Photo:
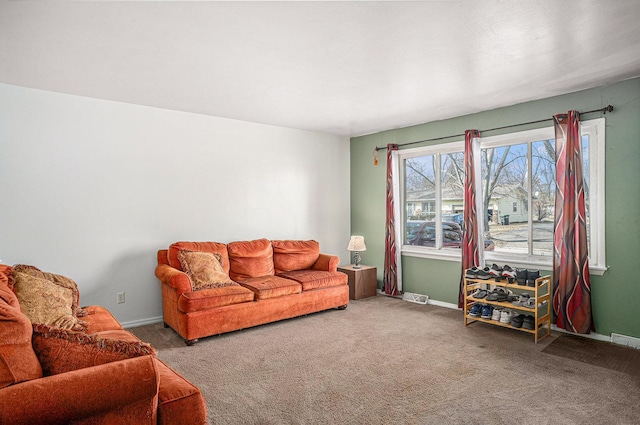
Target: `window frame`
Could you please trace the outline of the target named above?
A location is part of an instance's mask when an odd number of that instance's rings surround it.
[[[589,174],[591,190],[589,201],[590,225],[590,240],[589,264],[591,274],[602,275],[607,269],[606,262],[605,227],[605,118],[580,121],[581,137],[589,133]],[[436,163],[440,174],[440,156],[457,152],[464,151],[464,141],[457,141],[396,151],[398,171],[395,175],[394,198],[399,200],[397,211],[402,213],[396,221],[396,235],[402,235],[401,255],[452,261],[461,261],[461,250],[407,245],[404,240],[406,215],[405,200],[405,187],[406,179],[404,161],[411,158],[432,155],[438,156]],[[478,153],[483,149],[515,144],[527,143],[529,171],[531,173],[531,143],[537,141],[555,139],[554,126],[549,126],[536,129],[514,132],[495,136],[481,137],[478,141]],[[553,256],[545,256],[516,253],[488,251],[484,251],[484,263],[510,264],[512,266],[546,269],[551,270],[553,266]],[[438,176],[436,192],[436,222],[440,222],[442,214],[440,182]],[[476,198],[481,200],[481,187],[476,185]],[[476,169],[480,170],[480,155],[476,155]],[[528,220],[531,221],[533,209],[528,207]],[[532,205],[532,193],[529,189],[528,205]],[[442,238],[436,234],[436,242]],[[528,243],[532,243],[530,234]],[[481,239],[480,245],[484,244]]]

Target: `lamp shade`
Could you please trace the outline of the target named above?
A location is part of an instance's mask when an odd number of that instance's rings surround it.
[[[363,236],[351,236],[347,250],[351,251],[365,251],[366,247]]]

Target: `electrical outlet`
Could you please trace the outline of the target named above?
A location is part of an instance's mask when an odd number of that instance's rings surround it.
[[[117,302],[118,304],[122,304],[125,303],[125,292],[118,292],[117,295]]]

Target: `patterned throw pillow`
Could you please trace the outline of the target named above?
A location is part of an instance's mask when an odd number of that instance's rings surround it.
[[[73,303],[73,291],[58,285],[46,279],[37,277],[21,272],[15,271],[14,276],[15,280],[14,291],[20,303],[22,312],[27,316],[32,323],[38,323],[50,325],[65,329],[83,330],[86,326],[86,324],[73,315],[72,307]]]
[[[146,355],[156,355],[155,349],[147,343],[139,341],[127,341],[105,338],[98,335],[53,328],[45,325],[37,324],[33,327],[33,348],[40,362],[44,376],[48,376],[134,357]]]
[[[75,281],[65,276],[48,272],[44,272],[34,266],[19,264],[13,266],[13,271],[20,272],[39,278],[49,280],[57,285],[71,290],[73,294],[72,311],[76,317],[82,317],[86,315],[86,313],[80,306],[80,295]]]
[[[180,250],[177,255],[183,271],[191,278],[192,291],[196,291],[209,288],[216,288],[237,285],[237,283],[231,280],[222,268],[220,255],[212,253],[191,251],[187,250]]]

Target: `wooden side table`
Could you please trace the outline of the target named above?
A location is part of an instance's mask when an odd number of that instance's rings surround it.
[[[338,267],[337,270],[348,275],[349,295],[350,299],[356,300],[377,295],[377,271],[376,267],[360,265],[357,269],[352,265]]]

